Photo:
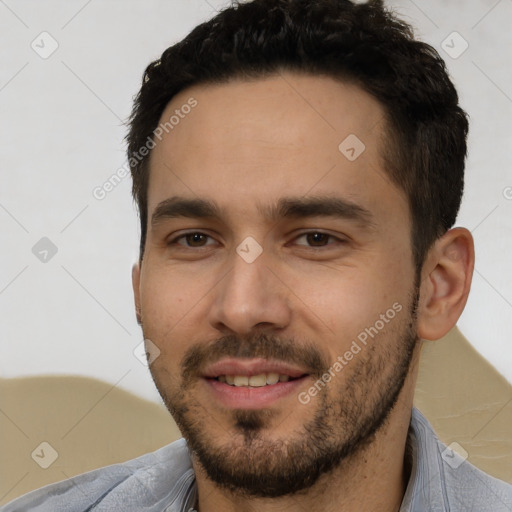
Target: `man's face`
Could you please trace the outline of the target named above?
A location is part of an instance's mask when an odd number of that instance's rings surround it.
[[[154,148],[151,156],[148,201],[149,223],[143,265],[135,283],[136,300],[140,307],[144,334],[161,352],[150,367],[155,383],[201,465],[211,479],[232,490],[260,496],[280,496],[312,485],[321,474],[335,467],[348,455],[368,444],[393,407],[406,377],[416,340],[414,311],[416,300],[415,273],[410,242],[410,218],[406,196],[386,177],[380,157],[385,126],[381,105],[361,89],[326,78],[288,73],[256,81],[192,87],[173,99],[160,119],[163,124],[179,109],[181,118]],[[182,108],[192,96],[198,103],[193,109]]]

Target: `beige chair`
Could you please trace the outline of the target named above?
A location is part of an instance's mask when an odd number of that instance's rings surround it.
[[[433,342],[425,342],[421,356],[419,373],[415,396],[415,404],[430,421],[440,439],[446,444],[457,443],[467,452],[469,461],[484,471],[498,478],[512,483],[512,387],[469,343],[456,327],[443,339]],[[456,445],[454,450],[459,451]]]
[[[39,377],[0,380],[0,505],[36,488],[103,466],[127,460],[157,449],[182,436],[163,406],[139,398],[132,394],[95,379],[63,376],[43,376]],[[54,462],[45,469],[55,456],[54,449],[58,456]],[[50,447],[40,443],[49,443]]]
[[[99,467],[127,460],[156,449],[180,437],[178,429],[163,406],[148,402],[103,382],[85,378],[54,376],[0,380],[0,504],[38,487]],[[471,346],[455,328],[445,339],[435,342],[427,342],[423,349],[416,395],[416,405],[429,419],[441,439],[448,445],[456,441],[455,450],[466,450],[470,462],[492,475],[512,483],[512,386],[495,371]]]

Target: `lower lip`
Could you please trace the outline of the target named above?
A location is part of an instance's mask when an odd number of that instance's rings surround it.
[[[216,399],[225,407],[235,409],[244,409],[251,410],[265,408],[272,405],[280,399],[293,394],[297,396],[307,377],[306,376],[286,382],[279,382],[275,384],[259,387],[242,387],[232,386],[218,381],[214,379],[203,379],[208,387],[213,393]]]

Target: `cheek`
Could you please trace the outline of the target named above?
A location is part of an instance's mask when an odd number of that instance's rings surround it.
[[[324,266],[295,277],[290,276],[289,280],[293,283],[290,288],[299,300],[295,300],[295,304],[306,315],[315,315],[329,328],[336,333],[344,333],[348,331],[352,334],[354,330],[364,328],[368,322],[376,319],[396,301],[400,301],[404,296],[404,290],[394,282],[389,271],[384,276],[382,271],[366,266],[340,267],[336,269],[328,268]]]
[[[355,340],[365,341],[369,343],[392,344],[406,313],[410,298],[411,281],[409,276],[399,270],[399,266],[390,270],[386,264],[373,266],[368,265],[340,268],[336,271],[324,267],[323,271],[310,272],[304,275],[301,280],[297,279],[293,290],[302,301],[295,300],[296,318],[300,318],[300,322],[307,325],[306,331],[329,352],[332,361],[349,350]]]
[[[204,272],[198,269],[178,269],[163,265],[155,266],[150,269],[148,264],[148,269],[141,282],[141,301],[144,335],[157,345],[160,351],[160,356],[152,366],[152,372],[158,375],[168,374],[163,380],[171,382],[178,373],[180,363],[190,345],[204,340],[211,335],[206,321],[209,305],[211,301],[211,294],[214,293],[216,280],[213,272]]]
[[[144,275],[141,287],[141,304],[143,316],[147,324],[153,328],[169,330],[182,321],[189,315],[193,315],[196,309],[200,306],[202,297],[203,299],[212,285],[197,272],[192,274],[163,266],[153,268]]]

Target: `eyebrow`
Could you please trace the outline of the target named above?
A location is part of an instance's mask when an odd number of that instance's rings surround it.
[[[270,221],[275,221],[279,219],[298,219],[314,217],[333,217],[353,221],[363,227],[375,228],[374,216],[369,210],[349,200],[330,196],[314,196],[312,197],[287,197],[279,199],[277,203],[272,205],[258,205],[258,210]],[[203,218],[222,219],[222,209],[213,201],[195,198],[187,198],[176,196],[167,199],[159,203],[151,216],[151,226],[154,227],[163,220],[174,218]]]

